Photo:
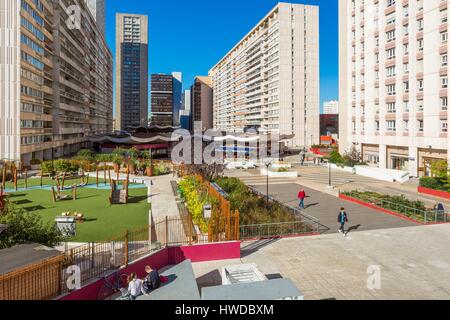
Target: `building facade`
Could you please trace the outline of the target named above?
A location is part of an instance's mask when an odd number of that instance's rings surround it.
[[[191,90],[185,90],[182,95],[182,109],[180,112],[180,124],[183,129],[189,130],[192,128],[190,127],[191,121]]]
[[[182,108],[183,103],[182,88],[182,73],[180,72],[174,72],[172,73],[173,81],[173,120],[172,125],[175,126],[179,126],[180,124],[180,112]]]
[[[175,72],[171,74],[151,74],[151,125],[168,126],[180,126],[180,113],[182,105],[182,74],[179,72]]]
[[[431,163],[438,160],[448,160],[450,143],[448,136],[448,24],[447,12],[448,1],[438,0],[383,1],[339,0],[340,28],[340,147],[342,152],[355,145],[362,153],[364,160],[374,166],[405,171],[414,177],[430,175]]]
[[[194,81],[194,83],[191,87],[191,128],[194,128],[194,122],[202,122],[202,129],[205,130],[211,129],[214,127],[213,116],[213,96],[212,81],[211,77],[203,76],[197,76]]]
[[[106,8],[105,1],[107,0],[85,0],[86,3],[88,8],[97,24],[97,26],[100,32],[104,35],[106,35]]]
[[[337,101],[331,100],[333,101],[328,101],[324,102],[323,107],[323,114],[328,115],[335,115],[339,113],[339,102]]]
[[[148,17],[144,15],[124,14],[118,13],[116,16],[116,116],[115,122],[116,130],[126,130],[131,127],[144,126],[148,125]]]
[[[31,160],[47,160],[72,154],[84,147],[88,147],[87,136],[112,131],[112,55],[103,36],[82,0],[67,0],[63,1],[49,0],[5,0],[0,3],[0,34],[8,36],[0,38],[0,159],[20,161],[29,166]],[[74,5],[81,9],[79,16],[69,9]]]
[[[297,4],[280,3],[272,10],[222,59],[208,72],[213,81],[214,99],[214,127],[220,129],[242,131],[249,127],[256,127],[265,132],[290,135],[295,134],[291,147],[301,147],[319,143],[319,116],[320,112],[319,87],[319,7]]]
[[[173,87],[174,82],[173,80],[173,76],[168,74],[151,74],[151,125],[168,126],[172,126],[173,122],[173,108],[174,104]]]

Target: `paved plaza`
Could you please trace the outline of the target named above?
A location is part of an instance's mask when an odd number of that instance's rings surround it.
[[[252,243],[242,243],[242,259],[194,264],[194,271],[200,287],[210,286],[220,284],[220,271],[223,266],[250,263],[256,263],[261,271],[270,278],[284,277],[292,279],[303,294],[306,300],[335,299],[340,300],[379,300],[383,299],[396,300],[405,299],[409,300],[450,299],[450,251],[448,247],[450,240],[450,225],[435,225],[367,231],[352,233],[346,239],[340,234],[336,234],[275,240],[264,240]],[[376,286],[377,282],[369,281],[371,289],[368,288],[368,280],[373,270],[380,270],[380,287]]]

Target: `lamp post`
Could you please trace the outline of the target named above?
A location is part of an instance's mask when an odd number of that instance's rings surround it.
[[[272,164],[272,160],[268,159],[267,158],[264,162],[264,164],[266,168],[266,179],[267,177],[266,186],[267,204],[268,206],[269,202],[269,169]]]
[[[328,188],[331,189],[332,189],[332,175],[331,166],[331,162],[330,160],[326,160],[328,161]]]

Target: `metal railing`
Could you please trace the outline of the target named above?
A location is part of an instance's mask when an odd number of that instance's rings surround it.
[[[80,273],[80,279],[81,285],[85,285],[94,279],[104,275],[127,265],[131,262],[146,256],[161,248],[150,240],[150,235],[151,229],[148,225],[147,227],[131,231],[126,231],[123,235],[107,241],[95,243],[88,243],[78,247],[66,250],[64,254],[64,260],[61,279],[61,293],[65,293],[69,291],[67,283],[73,272],[73,267],[77,267]]]
[[[287,222],[266,224],[248,225],[240,226],[240,236],[241,240],[259,239],[280,237],[293,236],[308,234],[317,232],[316,230],[312,230],[311,226],[303,221],[295,221],[291,222]]]
[[[324,233],[330,229],[324,225],[320,223],[320,220],[312,216],[305,213],[298,208],[282,202],[273,197],[269,195],[269,202],[277,204],[285,210],[294,214],[299,220],[295,222],[301,222],[309,226],[307,233],[315,232],[316,233]],[[247,186],[250,191],[256,195],[263,198],[267,198],[267,195],[262,192],[251,186]],[[291,222],[286,222],[289,223]]]
[[[419,222],[427,224],[442,223],[446,223],[450,220],[449,216],[449,212],[436,210],[424,210],[408,206],[372,196],[363,193],[352,191],[354,192],[343,192],[342,194],[349,197],[371,204],[384,209],[389,210]]]

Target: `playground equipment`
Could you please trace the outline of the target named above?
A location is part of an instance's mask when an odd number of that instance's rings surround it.
[[[56,191],[54,187],[51,188],[52,192],[53,200],[54,203],[58,201],[65,200],[76,200],[77,198],[77,188],[78,187],[74,186],[71,191],[73,192],[70,194],[63,194],[59,189],[57,190]]]
[[[3,186],[0,186],[0,213],[4,210],[6,203],[6,194],[4,192]]]
[[[20,177],[24,178],[25,182],[25,186],[23,187],[27,188],[28,186],[28,174],[27,169],[24,169],[23,164],[20,162],[5,160],[3,160],[1,164],[2,166],[1,173],[2,171],[2,178],[1,185],[3,189],[6,189],[6,182],[12,182],[14,184],[14,188],[17,192],[18,188],[18,177]],[[7,181],[7,179],[9,174],[11,180]]]
[[[120,204],[127,204],[128,202],[129,188],[129,170],[127,170],[126,179],[124,180],[123,181],[122,185],[122,189],[119,189],[120,180],[119,179],[115,180],[111,180],[111,176],[110,178],[111,188],[111,192],[109,200],[111,205]]]

